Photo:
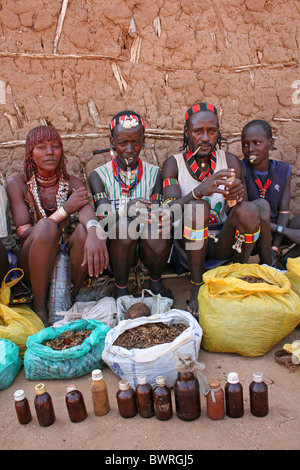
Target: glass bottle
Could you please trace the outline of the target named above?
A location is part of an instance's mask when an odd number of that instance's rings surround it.
[[[121,380],[119,383],[119,389],[116,395],[119,411],[120,415],[125,418],[134,417],[137,413],[137,407],[136,398],[134,390],[130,386],[128,380]]]
[[[69,253],[66,250],[66,246],[61,243],[61,248],[56,257],[50,280],[49,293],[49,322],[52,324],[64,318],[63,316],[57,315],[56,311],[68,311],[71,307],[71,261]]]
[[[151,385],[147,382],[147,378],[144,374],[137,377],[138,380],[138,384],[136,388],[136,394],[137,400],[140,416],[144,418],[148,418],[154,416],[155,412],[154,413],[153,395],[153,391]]]
[[[51,396],[47,392],[44,384],[41,383],[35,386],[35,391],[36,395],[34,401],[35,408],[37,416],[38,421],[41,426],[48,426],[54,423],[55,419],[55,415]]]
[[[20,424],[27,424],[32,420],[32,416],[29,404],[27,398],[26,398],[24,390],[17,390],[14,394],[15,403],[15,407],[18,419]]]
[[[91,391],[94,413],[97,416],[102,416],[106,414],[110,411],[110,407],[107,388],[106,382],[104,381],[102,372],[99,368],[92,371],[92,380]]]
[[[267,385],[263,380],[263,373],[253,373],[253,380],[250,384],[249,388],[250,400],[250,410],[252,415],[259,417],[263,417],[267,415],[269,411],[268,400],[268,389]]]
[[[201,411],[200,397],[199,388],[199,383],[197,379],[192,372],[178,372],[177,380],[174,386],[175,401],[176,407],[176,413],[179,418],[183,420],[188,421],[194,420],[200,417]]]
[[[72,384],[67,386],[67,392],[65,400],[70,420],[73,422],[81,422],[87,418],[87,412],[83,396],[81,392],[77,388],[75,384]]]
[[[164,376],[158,376],[156,379],[156,385],[153,391],[154,404],[154,408],[156,417],[160,420],[166,420],[170,419],[173,415],[171,395],[171,390],[166,384],[166,380]]]
[[[207,411],[207,415],[210,419],[215,420],[219,420],[224,418],[225,412],[224,392],[218,379],[213,379],[209,381],[210,390],[206,397]]]
[[[244,412],[243,401],[243,388],[239,381],[238,373],[232,372],[228,374],[228,378],[225,387],[226,414],[230,417],[237,418],[242,417]]]

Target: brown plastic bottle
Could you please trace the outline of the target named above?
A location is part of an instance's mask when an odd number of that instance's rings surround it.
[[[29,404],[27,399],[23,390],[17,390],[14,394],[15,403],[15,407],[18,419],[20,424],[27,424],[32,420],[32,416]]]
[[[225,390],[226,412],[227,416],[234,418],[238,418],[243,416],[244,412],[243,399],[243,388],[239,381],[238,373],[232,372],[228,374],[228,380],[225,386]]]
[[[224,418],[225,412],[224,392],[218,379],[213,379],[209,381],[210,390],[206,397],[207,411],[207,415],[210,419],[215,420],[219,420]]]
[[[194,420],[200,417],[201,411],[200,397],[199,388],[199,383],[197,379],[192,372],[178,372],[177,380],[174,386],[175,401],[176,409],[176,413],[179,418],[185,421],[189,421]]]
[[[110,407],[108,395],[107,386],[103,378],[102,372],[99,368],[92,371],[92,380],[91,391],[94,413],[97,416],[102,416],[106,414],[110,411]]]
[[[65,400],[70,420],[75,423],[83,421],[87,418],[87,412],[83,396],[81,392],[77,389],[76,385],[72,384],[67,386],[67,392]]]
[[[128,380],[121,380],[119,383],[119,389],[116,394],[119,411],[120,415],[125,418],[129,418],[134,417],[137,413],[138,409],[137,408],[136,398],[134,390],[130,386]]]
[[[147,377],[144,375],[140,375],[138,378],[138,384],[136,388],[136,395],[140,416],[144,418],[148,418],[154,416],[155,412],[154,413],[153,395],[153,391],[151,385],[147,381]]]
[[[249,388],[250,400],[250,408],[251,414],[257,417],[263,417],[267,415],[269,411],[268,398],[268,389],[267,385],[263,380],[263,375],[260,373],[253,373],[253,380],[250,384]]]
[[[171,390],[166,384],[166,380],[164,376],[158,376],[156,379],[156,386],[153,391],[154,404],[154,408],[156,417],[160,420],[166,420],[170,419],[173,415],[171,395]]]
[[[41,426],[48,426],[54,423],[55,419],[55,415],[51,396],[47,392],[44,384],[41,383],[35,386],[35,391],[36,395],[34,401],[37,417],[38,421]]]

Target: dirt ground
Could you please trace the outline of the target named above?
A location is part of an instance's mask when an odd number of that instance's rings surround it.
[[[102,371],[108,387],[111,410],[106,416],[96,417],[93,413],[90,391],[91,379],[89,374],[73,380],[49,380],[44,382],[53,400],[56,416],[56,422],[48,428],[39,427],[33,404],[35,382],[29,381],[25,378],[23,367],[11,386],[0,393],[0,450],[108,450],[100,453],[101,459],[108,455],[118,456],[118,451],[128,450],[130,455],[138,455],[137,451],[144,450],[159,452],[166,451],[170,454],[185,450],[195,458],[199,455],[198,450],[300,450],[299,434],[300,402],[299,386],[300,380],[300,366],[293,372],[275,362],[273,353],[285,344],[300,338],[300,329],[297,328],[274,348],[262,357],[251,358],[230,354],[218,354],[200,350],[199,360],[206,365],[205,374],[208,379],[218,377],[224,388],[228,372],[237,371],[244,390],[244,417],[236,419],[226,417],[220,421],[212,421],[207,417],[205,397],[201,396],[201,415],[198,420],[190,422],[181,421],[176,415],[174,397],[172,392],[174,414],[172,419],[163,422],[155,418],[143,419],[138,414],[135,418],[125,419],[119,416],[116,399],[119,378],[106,366]],[[250,415],[248,386],[252,379],[252,372],[262,371],[269,386],[269,414],[262,419]],[[70,423],[65,404],[66,386],[72,382],[76,383],[79,389],[83,393],[88,413],[87,419],[81,423]],[[27,425],[23,426],[18,423],[15,411],[13,393],[18,389],[24,389],[31,406],[33,420]],[[174,308],[185,309],[185,301],[189,295],[189,281],[185,276],[177,279],[167,279],[164,284],[175,293]]]

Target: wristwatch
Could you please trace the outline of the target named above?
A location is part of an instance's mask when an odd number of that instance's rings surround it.
[[[283,235],[283,233],[284,227],[280,225],[277,225],[276,232],[278,235]]]

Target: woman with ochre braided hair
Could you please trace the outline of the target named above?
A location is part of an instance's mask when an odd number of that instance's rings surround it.
[[[112,160],[93,171],[88,179],[98,217],[103,226],[109,226],[108,243],[110,266],[115,278],[115,298],[128,295],[128,279],[130,270],[139,259],[149,269],[149,287],[153,293],[172,298],[172,292],[164,287],[161,276],[168,260],[171,245],[170,238],[164,237],[161,229],[164,215],[159,206],[162,196],[162,176],[158,167],[140,159],[139,155],[144,145],[144,122],[140,115],[132,111],[123,111],[114,116],[110,124]]]
[[[77,177],[67,174],[62,140],[57,131],[51,126],[39,126],[30,131],[26,139],[25,152],[24,173],[14,175],[8,180],[7,187],[13,219],[22,242],[20,266],[24,271],[24,282],[31,286],[34,299],[33,309],[43,322],[45,326],[49,325],[47,310],[47,300],[50,278],[63,228],[67,223],[70,215],[78,212],[79,223],[69,238],[68,245],[72,266],[73,297],[77,294],[82,283],[87,276],[99,276],[108,265],[108,256],[105,239],[101,235],[96,215],[88,199],[88,192],[83,182]]]

